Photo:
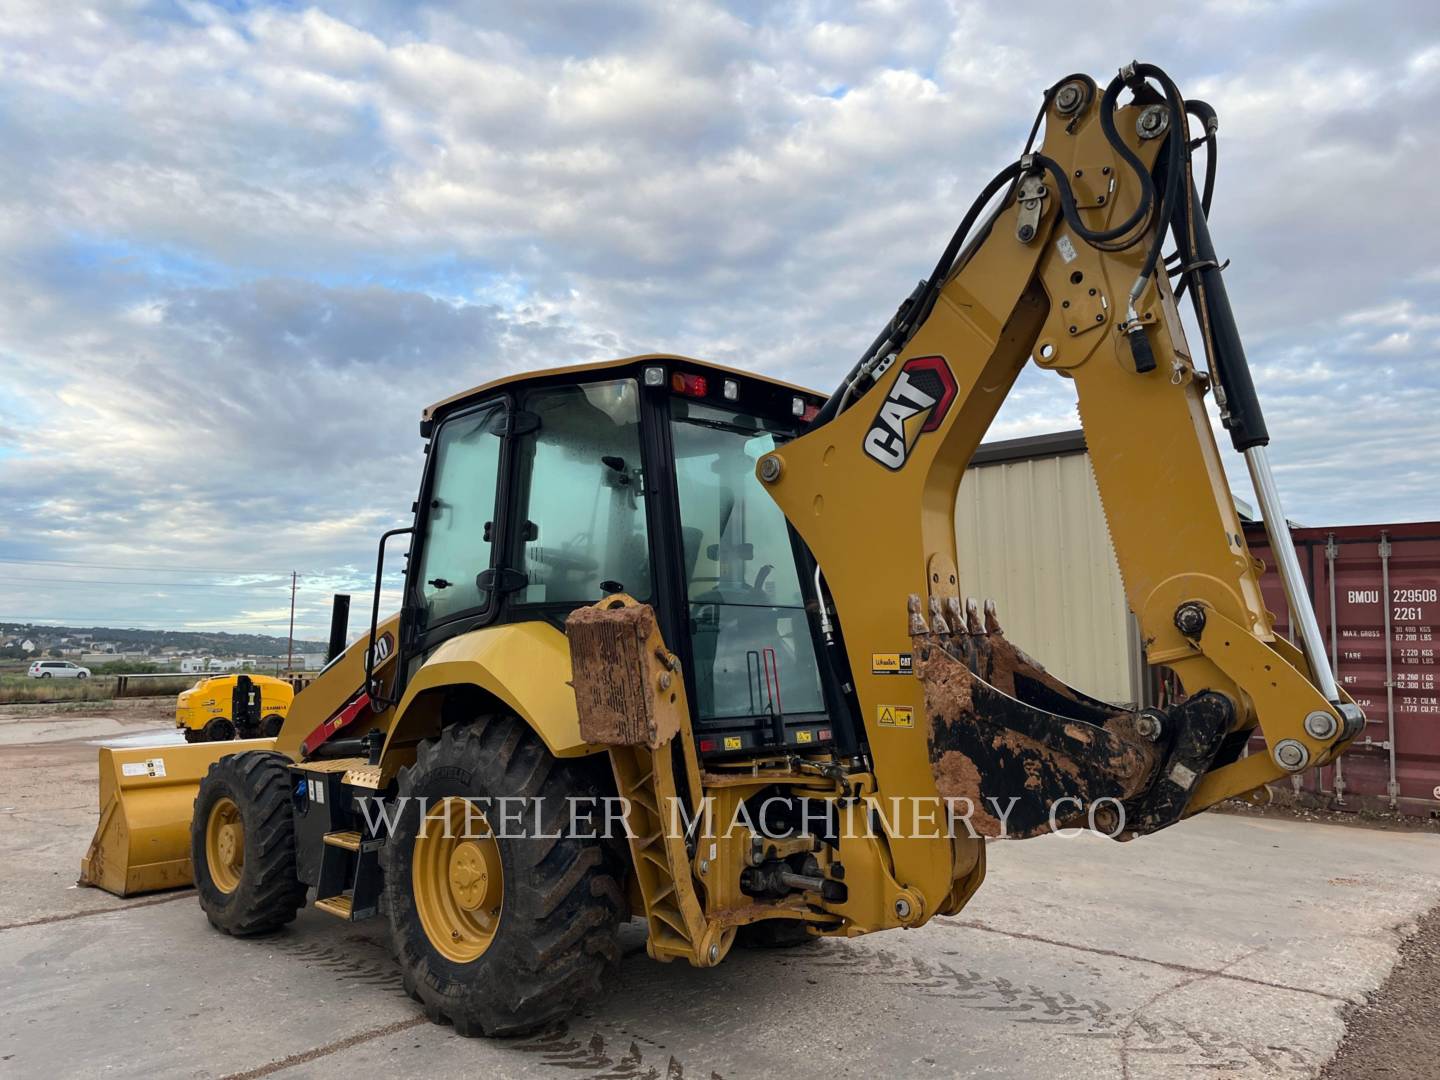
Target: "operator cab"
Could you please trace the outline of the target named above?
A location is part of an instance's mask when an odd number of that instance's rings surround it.
[[[571,610],[620,592],[655,607],[667,643],[681,655],[699,751],[706,757],[822,747],[833,742],[831,717],[848,713],[820,631],[814,562],[754,473],[758,459],[801,431],[823,402],[814,392],[677,357],[644,357],[501,380],[428,409],[422,424],[428,458],[408,564],[402,637],[409,667],[447,638],[493,624],[543,620],[561,627]]]

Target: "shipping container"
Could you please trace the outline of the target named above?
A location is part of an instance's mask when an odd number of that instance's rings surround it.
[[[1366,713],[1366,728],[1334,767],[1312,769],[1298,779],[1300,790],[1340,806],[1398,808],[1414,814],[1440,811],[1440,689],[1437,684],[1437,633],[1440,629],[1440,522],[1292,529],[1292,536],[1338,681]],[[1268,565],[1261,583],[1267,606],[1276,615],[1276,631],[1294,640],[1291,616],[1262,526],[1245,526],[1252,553]]]

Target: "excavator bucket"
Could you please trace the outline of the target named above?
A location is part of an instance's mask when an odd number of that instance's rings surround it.
[[[1181,818],[1195,779],[1209,766],[1231,721],[1228,705],[1218,694],[1199,694],[1168,714],[1124,708],[1093,699],[1059,680],[1005,638],[992,603],[986,602],[983,620],[973,599],[962,613],[958,600],[932,600],[928,619],[921,613],[919,597],[910,597],[909,610],[917,676],[925,692],[931,766],[940,796],[972,808],[972,827],[985,836],[1023,838],[1087,822],[1122,839],[1163,828]]]
[[[82,862],[79,884],[101,888],[120,897],[187,886],[193,881],[190,853],[190,825],[199,785],[212,763],[229,754],[273,747],[275,739],[247,740],[117,749],[103,748],[99,751],[99,824]]]

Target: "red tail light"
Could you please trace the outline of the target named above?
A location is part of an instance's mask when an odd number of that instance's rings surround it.
[[[673,391],[688,396],[698,398],[708,396],[708,381],[705,376],[676,372],[671,375],[671,386]]]

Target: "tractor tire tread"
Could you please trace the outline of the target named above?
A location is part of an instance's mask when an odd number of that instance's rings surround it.
[[[289,775],[289,758],[270,751],[253,751],[224,756],[211,765],[197,795],[191,826],[191,851],[197,895],[211,925],[231,936],[249,936],[273,931],[293,921],[306,900],[306,886],[298,880]],[[205,834],[211,798],[222,786],[240,809],[245,835],[245,860],[239,884],[233,893],[225,894],[213,885],[205,865]]]
[[[407,991],[417,998],[432,1021],[450,1023],[461,1037],[522,1035],[541,1029],[596,993],[619,962],[618,927],[627,914],[615,853],[598,839],[577,837],[516,839],[505,848],[505,896],[499,930],[487,950],[461,973],[430,946],[416,911],[408,862],[413,840],[404,836],[381,849],[394,950]],[[519,717],[503,714],[452,725],[418,747],[415,763],[399,772],[399,795],[441,797],[441,793],[417,789],[437,767],[474,776],[475,797],[543,799],[541,819],[552,800],[599,794],[585,767],[553,758],[536,733]],[[545,834],[559,831],[544,825]]]

